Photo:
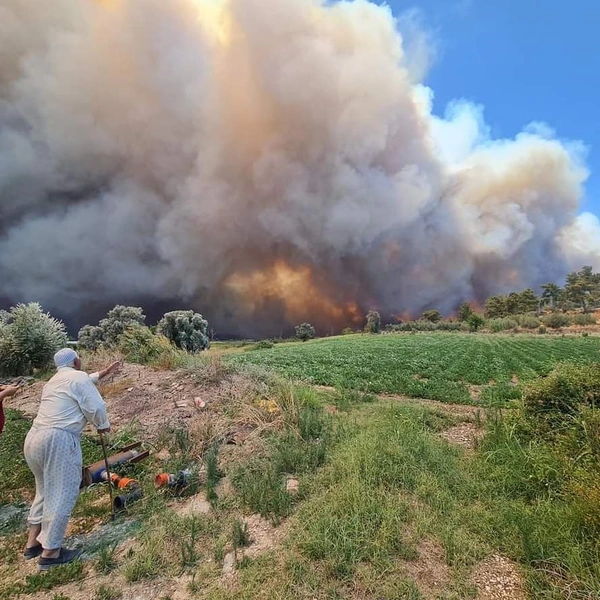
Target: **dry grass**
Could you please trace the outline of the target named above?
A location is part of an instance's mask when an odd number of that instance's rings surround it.
[[[101,370],[116,361],[123,361],[123,354],[116,349],[99,348],[98,350],[91,352],[90,351],[78,350],[82,360],[84,370],[88,372],[93,372]]]
[[[100,384],[98,387],[101,394],[106,398],[112,398],[116,397],[120,395],[133,385],[133,381],[129,378],[124,378],[104,384]]]

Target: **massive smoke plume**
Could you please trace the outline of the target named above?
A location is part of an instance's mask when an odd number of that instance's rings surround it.
[[[582,144],[559,142],[546,125],[531,125],[514,140],[491,141],[480,108],[464,102],[451,106],[443,120],[431,115],[432,92],[422,84],[424,43],[416,43],[410,56],[389,10],[363,0],[333,3],[315,0],[2,0],[0,11],[0,294],[5,302],[34,301],[79,325],[119,302],[197,308],[220,330],[240,334],[271,334],[306,319],[323,329],[353,323],[373,306],[386,316],[432,308],[450,312],[462,301],[561,279],[567,271],[589,263],[600,268],[600,227],[594,215],[577,217],[586,171]]]

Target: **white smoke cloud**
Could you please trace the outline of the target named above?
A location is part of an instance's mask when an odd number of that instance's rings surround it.
[[[531,124],[513,140],[492,140],[481,108],[461,99],[449,106],[443,119],[431,114],[433,92],[421,84],[433,49],[411,19],[396,23],[389,9],[363,0],[329,3],[318,0],[177,0],[52,2],[51,10],[34,0],[4,0],[0,13],[0,291],[6,301],[36,300],[81,324],[95,306],[137,301],[192,306],[207,314],[218,328],[245,333],[274,333],[302,318],[324,327],[345,322],[356,312],[374,306],[387,315],[430,308],[451,311],[462,301],[562,278],[568,270],[598,261],[598,220],[592,215],[577,216],[587,173],[581,144],[563,142],[544,124]]]

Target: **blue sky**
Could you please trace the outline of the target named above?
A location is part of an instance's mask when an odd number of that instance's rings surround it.
[[[588,148],[587,164],[590,174],[581,208],[600,215],[600,0],[436,0],[390,0],[380,3],[389,5],[396,16],[415,7],[419,12],[422,25],[433,34],[438,52],[424,82],[435,92],[434,112],[442,116],[448,100],[464,98],[485,107],[484,116],[493,138],[513,136],[532,121],[543,121],[551,127],[559,138],[582,141]]]

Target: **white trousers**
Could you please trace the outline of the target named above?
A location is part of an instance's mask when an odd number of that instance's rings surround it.
[[[28,518],[29,525],[41,525],[41,532],[37,539],[45,550],[61,549],[70,516],[78,497],[82,473],[82,452],[79,438],[69,431],[53,428],[32,428],[25,439],[24,452],[27,463],[35,476],[36,494]]]

